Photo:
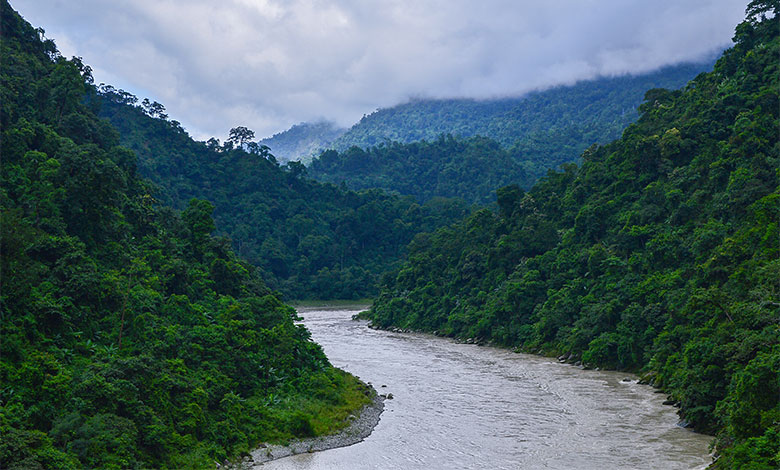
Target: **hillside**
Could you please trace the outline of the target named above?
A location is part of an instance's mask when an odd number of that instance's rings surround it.
[[[304,122],[293,126],[289,129],[264,139],[259,140],[257,144],[267,146],[272,154],[281,162],[295,160],[307,163],[316,155],[320,153],[330,145],[333,141],[344,133],[346,129],[339,127],[334,123],[326,121],[312,123]]]
[[[204,200],[190,200],[181,213],[154,204],[149,184],[137,176],[134,152],[120,146],[118,132],[93,113],[91,69],[78,59],[65,60],[40,29],[33,29],[3,0],[0,4],[2,28],[0,83],[2,138],[0,270],[0,466],[6,469],[214,468],[214,462],[237,457],[263,441],[280,441],[325,433],[344,426],[347,416],[368,401],[366,387],[351,376],[331,366],[320,347],[312,341],[291,307],[284,305],[257,275],[256,269],[233,254],[227,240],[213,237],[212,205]]]
[[[513,183],[527,189],[548,171],[566,163],[577,161],[581,153],[592,144],[608,142],[618,137],[624,128],[638,117],[636,110],[646,89],[658,87],[677,89],[702,70],[712,68],[709,62],[668,67],[654,73],[631,77],[604,78],[530,94],[526,97],[488,101],[464,100],[419,100],[376,112],[364,118],[330,145],[337,149],[323,152],[309,163],[309,174],[317,180],[338,184],[343,183],[351,189],[379,188],[425,201],[433,197],[460,197],[470,202],[483,204],[495,202],[495,188]]]
[[[528,172],[512,158],[508,151],[492,140],[482,137],[474,137],[464,140],[442,136],[431,142],[424,141],[406,144],[395,143],[385,144],[365,150],[355,147],[340,153],[333,150],[325,151],[308,165],[309,174],[317,180],[339,184],[343,182],[351,189],[379,188],[391,192],[413,196],[419,201],[424,202],[436,197],[459,197],[471,203],[486,204],[495,202],[495,188],[511,184],[531,185],[534,181]]]
[[[663,388],[680,408],[680,416],[697,430],[717,434],[717,468],[773,469],[780,465],[780,288],[780,186],[780,131],[778,3],[753,1],[748,8],[748,19],[737,27],[734,46],[718,60],[712,72],[700,75],[680,91],[656,89],[647,91],[638,122],[629,126],[619,140],[584,151],[580,168],[572,164],[544,178],[527,192],[514,185],[498,189],[498,213],[483,209],[454,226],[414,238],[407,261],[387,283],[368,314],[374,325],[422,330],[567,358],[590,367],[607,367],[640,371],[652,383]]]
[[[138,171],[157,185],[152,195],[164,204],[183,209],[191,198],[206,199],[215,205],[214,218],[218,233],[229,236],[237,254],[259,268],[261,277],[271,288],[282,292],[287,298],[342,299],[365,298],[376,294],[381,276],[398,264],[405,247],[418,231],[430,231],[463,217],[468,210],[462,201],[437,198],[420,205],[411,197],[389,195],[379,190],[352,191],[332,184],[322,184],[306,178],[306,168],[299,162],[280,163],[262,147],[251,153],[230,141],[220,144],[215,138],[205,142],[194,141],[179,125],[159,112],[151,112],[133,96],[109,87],[103,87],[89,99],[91,104],[117,128],[121,143],[138,155]]]
[[[491,100],[453,99],[445,100],[417,99],[401,105],[379,110],[364,117],[331,144],[331,148],[342,152],[353,146],[366,148],[389,142],[409,143],[422,140],[433,141],[444,133],[465,139],[477,135],[491,138],[507,149],[512,149],[513,156],[531,169],[542,168],[534,174],[541,176],[562,163],[576,161],[581,153],[593,143],[606,143],[619,137],[624,128],[637,119],[637,110],[646,90],[654,88],[678,89],[701,72],[712,70],[712,60],[699,63],[670,66],[651,73],[633,76],[605,77],[530,93],[522,97]]]

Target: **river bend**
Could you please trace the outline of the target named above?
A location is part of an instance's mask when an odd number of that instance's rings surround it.
[[[262,469],[578,469],[701,469],[711,461],[707,450],[711,438],[677,426],[676,408],[662,405],[664,398],[650,387],[638,384],[635,376],[617,372],[585,370],[550,359],[493,348],[471,345],[423,334],[403,334],[369,329],[364,321],[350,320],[357,307],[335,307],[298,308],[315,341],[322,345],[331,362],[373,384],[380,393],[392,393],[394,399],[385,401],[385,410],[374,432],[364,441],[353,446],[285,458],[264,464]]]

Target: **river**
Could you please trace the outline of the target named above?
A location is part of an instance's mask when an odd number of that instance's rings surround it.
[[[369,329],[366,322],[350,320],[358,307],[331,306],[298,308],[315,341],[321,344],[332,363],[373,384],[380,393],[392,393],[394,399],[385,401],[385,409],[374,432],[361,443],[347,447],[289,457],[264,464],[262,469],[449,469],[701,469],[711,461],[707,449],[711,438],[679,427],[675,407],[661,405],[665,397],[648,386],[638,384],[635,376],[618,372],[586,370],[551,359],[501,349],[464,344],[424,334],[403,334]]]

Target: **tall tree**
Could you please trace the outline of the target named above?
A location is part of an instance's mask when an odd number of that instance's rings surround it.
[[[255,133],[251,130],[246,127],[242,126],[232,128],[229,132],[229,136],[228,141],[233,143],[239,147],[243,147],[246,142],[251,141],[255,137]]]

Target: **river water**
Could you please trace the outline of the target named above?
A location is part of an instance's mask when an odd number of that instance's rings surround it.
[[[550,359],[493,348],[459,343],[425,334],[403,334],[369,329],[364,321],[350,320],[357,307],[298,308],[315,341],[322,345],[331,362],[370,383],[381,393],[392,393],[395,399],[387,400],[379,424],[365,441],[348,447],[289,457],[264,464],[261,468],[276,469],[630,469],[701,469],[711,461],[707,449],[711,438],[677,426],[676,408],[662,405],[665,396],[644,385],[637,384],[635,376],[617,372],[585,370]]]

